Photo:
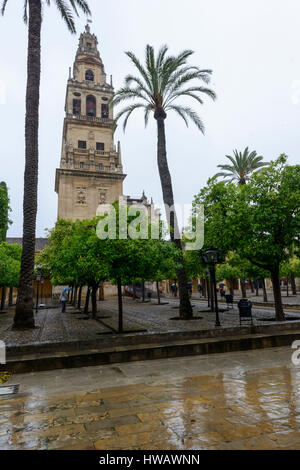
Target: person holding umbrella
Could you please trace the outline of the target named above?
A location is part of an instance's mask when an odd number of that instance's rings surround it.
[[[61,312],[64,313],[66,309],[66,304],[68,297],[68,292],[72,290],[73,289],[69,287],[67,288],[63,288],[61,292],[60,299],[62,305]]]

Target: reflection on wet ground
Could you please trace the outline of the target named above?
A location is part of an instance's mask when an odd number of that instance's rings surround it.
[[[291,363],[291,348],[270,349],[204,356],[178,358],[163,360],[34,373],[14,376],[9,383],[21,383],[21,393],[13,398],[0,397],[0,449],[296,449],[300,448],[300,368]]]

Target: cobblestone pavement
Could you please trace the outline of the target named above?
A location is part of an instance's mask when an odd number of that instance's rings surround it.
[[[36,316],[37,329],[19,332],[11,329],[13,317],[13,311],[1,315],[0,328],[0,339],[9,345],[37,344],[51,342],[63,343],[78,340],[93,340],[101,338],[99,334],[111,331],[109,324],[113,323],[117,326],[118,307],[116,298],[112,298],[98,303],[98,315],[102,317],[111,317],[100,322],[92,319],[86,320],[84,315],[75,311],[72,307],[68,306],[65,314],[61,313],[59,308],[55,308],[39,310]],[[201,317],[197,320],[185,321],[175,319],[178,315],[178,299],[163,299],[163,305],[157,305],[156,299],[149,302],[134,301],[130,298],[124,298],[124,323],[134,329],[145,328],[148,333],[155,332],[170,332],[215,329],[215,314],[208,311],[207,302],[197,298],[191,299],[194,306],[194,317]],[[275,316],[274,307],[253,307],[253,314],[255,325],[271,324],[260,320],[263,318],[270,318]],[[238,308],[234,306],[233,310],[220,313],[222,327],[230,327],[239,326]],[[300,306],[298,310],[285,310],[288,317],[300,316]],[[225,305],[220,304],[220,308],[225,310]]]
[[[274,348],[262,350],[193,357],[99,366],[85,368],[43,372],[13,376],[8,383],[20,383],[20,393],[13,398],[0,397],[0,449],[177,449],[300,449],[300,368],[291,364],[291,348]]]

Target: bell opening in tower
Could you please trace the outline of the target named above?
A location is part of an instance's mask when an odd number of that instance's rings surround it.
[[[93,95],[89,95],[86,99],[86,115],[91,117],[95,117],[96,115],[96,99]]]
[[[94,74],[92,70],[87,70],[85,74],[85,80],[90,81],[94,81]]]

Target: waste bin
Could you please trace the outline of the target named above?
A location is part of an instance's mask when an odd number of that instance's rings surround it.
[[[253,324],[252,311],[252,302],[247,299],[241,299],[238,303],[239,314],[240,320],[240,324],[241,324],[243,320],[250,321],[251,321],[251,324]]]

